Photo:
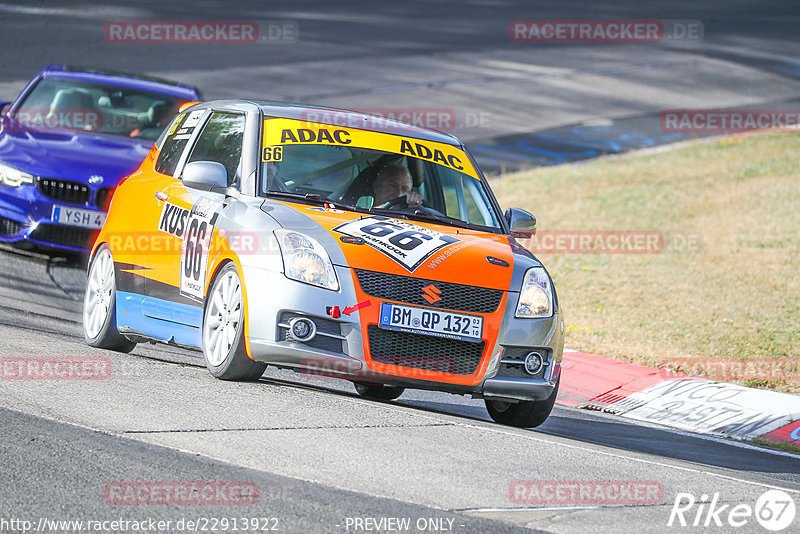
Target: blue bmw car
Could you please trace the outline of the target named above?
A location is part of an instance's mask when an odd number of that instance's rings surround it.
[[[170,81],[133,74],[52,64],[38,74],[25,88],[14,103],[0,102],[3,113],[0,119],[0,241],[80,252],[88,250],[98,230],[102,227],[113,192],[118,183],[140,165],[163,128],[185,102],[201,100],[196,88]]]

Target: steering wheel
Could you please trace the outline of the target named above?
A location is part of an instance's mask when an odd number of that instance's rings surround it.
[[[388,209],[397,206],[404,210],[410,208],[407,201],[407,197],[404,195],[391,199],[380,206],[379,207],[383,209]]]
[[[414,211],[420,211],[430,213],[437,215],[443,216],[445,215],[437,210],[425,205],[412,207],[408,205],[407,197],[404,195],[391,199],[379,207],[384,209],[388,209],[398,205],[401,210]]]

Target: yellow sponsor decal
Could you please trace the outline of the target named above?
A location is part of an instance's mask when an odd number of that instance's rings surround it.
[[[395,153],[428,161],[448,167],[464,173],[477,179],[478,175],[464,152],[458,148],[451,145],[392,134],[316,123],[292,119],[275,118],[265,120],[262,153],[262,161],[275,161],[275,150],[281,146],[297,144],[317,144],[363,148]]]
[[[278,162],[282,161],[283,146],[264,146],[262,152],[262,160],[265,162]]]
[[[169,132],[168,131],[168,136],[170,136],[174,133],[178,126],[182,121],[185,115],[185,113],[184,113],[180,115],[180,116],[173,124]]]

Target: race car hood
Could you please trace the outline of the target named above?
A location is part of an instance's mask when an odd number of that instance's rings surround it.
[[[280,223],[319,239],[329,252],[333,263],[340,266],[508,291],[512,286],[512,278],[517,278],[520,271],[539,264],[529,253],[511,241],[508,236],[494,233],[414,220],[405,220],[334,209],[327,207],[267,201],[278,209],[268,211]],[[293,208],[289,212],[275,204]]]
[[[35,176],[57,178],[87,183],[90,176],[99,174],[103,179],[101,186],[116,186],[120,179],[135,171],[144,159],[153,143],[152,141],[121,138],[87,132],[45,130],[27,127],[5,119],[0,137],[0,161]]]

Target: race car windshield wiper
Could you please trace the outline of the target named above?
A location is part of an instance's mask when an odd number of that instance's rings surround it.
[[[402,211],[394,210],[387,208],[356,208],[356,210],[365,213],[384,215],[396,218],[404,219],[408,220],[408,213]]]
[[[473,225],[460,219],[428,212],[415,211],[409,214],[411,217],[415,217],[421,219],[433,220],[447,224],[464,228],[473,228]]]
[[[267,197],[276,196],[309,201],[313,203],[324,204],[328,204],[336,208],[355,211],[356,207],[332,200],[323,195],[312,193],[300,193],[285,191],[266,190]]]

